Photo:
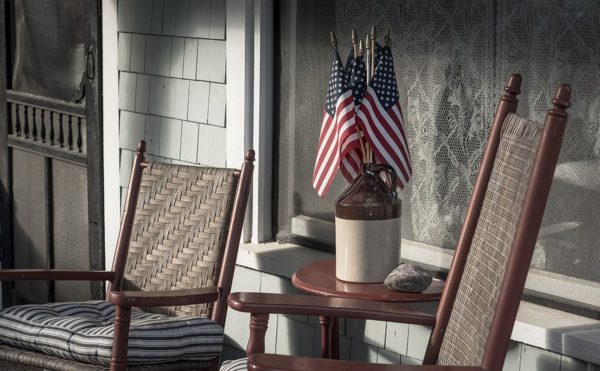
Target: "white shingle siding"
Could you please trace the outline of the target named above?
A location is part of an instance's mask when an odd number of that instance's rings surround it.
[[[119,72],[119,109],[134,110],[135,106],[136,75],[131,73],[125,72]]]
[[[209,125],[199,125],[198,151],[197,162],[212,166],[221,167],[225,166],[225,157],[223,153],[226,143],[225,128],[217,127]]]
[[[209,89],[210,85],[208,82],[200,81],[191,81],[190,86],[190,101],[194,103],[188,106],[188,120],[203,123],[207,123],[208,114],[209,96]]]
[[[207,165],[225,166],[226,121],[225,112],[226,90],[225,61],[225,1],[219,0],[118,0],[118,49],[120,132],[121,164],[120,186],[126,187],[131,165],[132,152],[141,138],[147,141],[147,158],[157,161],[195,163]]]
[[[120,148],[135,151],[139,139],[145,135],[145,115],[127,111],[121,111],[120,118]]]
[[[198,39],[198,46],[197,69],[196,78],[197,80],[211,81],[225,83],[225,41],[202,39]]]

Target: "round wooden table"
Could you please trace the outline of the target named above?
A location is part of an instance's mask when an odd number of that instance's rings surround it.
[[[355,283],[343,281],[336,278],[335,271],[335,259],[328,259],[307,264],[296,271],[292,278],[293,285],[301,291],[316,295],[386,302],[409,303],[439,301],[445,282],[435,279],[428,288],[421,293],[400,292],[386,288],[382,283]],[[322,346],[321,357],[339,359],[339,350],[337,322],[337,318],[320,317]]]

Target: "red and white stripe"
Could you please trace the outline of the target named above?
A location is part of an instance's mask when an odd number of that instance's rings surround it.
[[[350,90],[341,95],[336,102],[336,110],[333,118],[325,112],[321,128],[317,154],[313,175],[313,187],[322,199],[326,195],[335,177],[336,172],[340,165],[340,145],[339,128],[344,127],[350,121],[354,121],[354,109],[352,93]]]
[[[338,125],[338,134],[340,145],[340,169],[343,176],[350,182],[357,178],[361,171],[362,158],[362,154],[358,129],[359,128],[354,115],[350,119]]]
[[[406,137],[403,127],[404,123],[402,115],[398,101],[387,112],[382,106],[377,97],[373,88],[369,86],[357,113],[357,121],[366,134],[367,139],[379,161],[388,164],[393,167],[398,176],[398,184],[401,189],[407,184],[412,172],[410,164],[410,156],[407,144]]]

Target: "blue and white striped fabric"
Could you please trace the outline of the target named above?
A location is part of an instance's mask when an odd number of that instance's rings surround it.
[[[0,311],[0,343],[17,348],[30,350],[76,361],[109,366],[114,335],[114,325],[115,307],[105,301],[89,301],[85,302],[14,306]],[[211,320],[198,317],[174,317],[158,314],[135,311],[131,313],[128,353],[128,366],[172,362],[183,360],[194,361],[211,360],[221,355],[223,342],[223,328]]]
[[[240,358],[242,359],[224,361],[221,367],[220,366],[220,371],[245,371],[247,370],[247,366],[248,358]]]

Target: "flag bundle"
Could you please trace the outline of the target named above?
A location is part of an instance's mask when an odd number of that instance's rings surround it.
[[[356,43],[356,34],[353,30],[353,50],[348,57],[345,67],[341,62],[334,33],[331,38],[335,49],[334,61],[331,71],[313,176],[313,186],[321,198],[325,196],[332,183],[338,168],[347,180],[351,182],[360,175],[361,163],[374,162],[384,163],[393,167],[398,177],[398,185],[402,188],[408,181],[412,172],[408,147],[403,126],[404,122],[400,105],[391,49],[389,45],[389,32],[386,36],[383,48],[375,40],[375,31],[374,26],[370,36],[367,36],[364,51],[362,41]]]

